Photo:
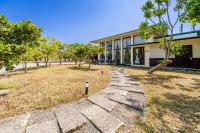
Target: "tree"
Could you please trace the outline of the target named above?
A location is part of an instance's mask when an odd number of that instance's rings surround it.
[[[67,51],[66,49],[67,54],[66,56],[70,58],[74,61],[76,62],[79,61],[79,67],[81,66],[81,62],[83,61],[89,63],[89,69],[91,65],[91,60],[96,54],[101,53],[103,52],[103,48],[102,48],[98,46],[93,46],[89,44],[76,44],[78,43],[74,44],[67,45]]]
[[[91,61],[94,56],[98,54],[103,52],[105,50],[101,47],[97,46],[93,46],[89,44],[85,45],[86,49],[85,53],[86,51],[85,56],[86,54],[85,59],[85,61],[89,63],[89,70],[91,67]]]
[[[179,51],[181,50],[182,46],[180,42],[173,42],[173,37],[174,29],[177,24],[179,21],[183,7],[184,7],[184,1],[182,0],[177,0],[175,1],[175,5],[174,7],[170,0],[147,0],[145,4],[143,5],[142,10],[146,19],[146,22],[142,22],[139,27],[140,34],[141,38],[147,40],[154,35],[160,36],[161,37],[160,42],[160,47],[164,49],[165,51],[165,59],[159,62],[161,63],[159,64],[151,69],[150,69],[148,73],[150,74],[159,69],[166,66],[171,63],[170,56],[176,54],[174,55],[179,55],[180,53]],[[172,21],[170,17],[170,9],[173,8],[175,13],[177,14],[177,17],[174,23]],[[154,25],[150,26],[150,23]]]
[[[197,25],[195,24],[200,23],[200,1],[198,0],[185,0],[184,12],[181,17],[181,21],[184,22],[188,22],[194,24],[192,25]]]
[[[60,62],[60,66],[62,63],[62,59],[64,58],[65,50],[65,45],[59,41],[56,41],[56,44],[58,48],[57,54]]]
[[[56,43],[55,44],[55,40],[48,37],[46,38],[41,38],[40,41],[40,45],[39,50],[42,54],[45,61],[45,65],[47,68],[50,59],[56,56],[57,55],[58,47]]]
[[[17,23],[12,23],[4,16],[0,16],[0,36],[1,50],[3,49],[5,50],[6,49],[7,51],[2,52],[1,64],[2,64],[8,68],[7,70],[9,70],[9,68],[13,68],[12,65],[15,64],[19,63],[19,58],[22,54],[26,53],[26,46],[24,45],[27,45],[27,47],[32,47],[38,44],[37,41],[38,39],[41,35],[42,29],[35,25],[30,22],[32,21],[25,20],[21,22]]]
[[[39,61],[42,60],[43,56],[42,52],[39,50],[39,47],[34,47],[31,52],[32,52],[32,58],[36,63],[37,67],[39,67]]]
[[[67,57],[73,60],[73,62],[74,60],[76,65],[78,60],[78,59],[76,55],[75,54],[76,47],[77,47],[80,45],[76,43],[77,44],[70,44],[66,46],[67,48],[66,47],[67,50],[65,52],[65,57]]]
[[[20,56],[20,60],[24,63],[24,70],[26,74],[27,72],[27,61],[33,60],[32,59],[32,48],[27,45],[23,45],[22,44],[21,49],[25,51],[26,52],[22,52],[24,53]]]

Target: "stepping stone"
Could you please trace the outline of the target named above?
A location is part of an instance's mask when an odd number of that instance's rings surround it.
[[[52,110],[49,110],[45,111],[36,111],[32,113],[31,114],[28,122],[28,126],[35,125],[33,124],[38,124],[43,122],[52,120],[56,119],[54,112]]]
[[[103,92],[111,94],[125,95],[127,95],[128,91],[126,91],[118,89],[114,89],[111,87],[107,87],[109,88],[106,88]]]
[[[141,101],[138,101],[130,97],[117,95],[113,95],[109,97],[109,99],[115,101],[119,103],[124,104],[131,107],[135,108],[139,110],[143,110],[144,105],[143,104]]]
[[[144,103],[145,103],[145,98],[144,94],[138,93],[130,92],[126,95],[129,97],[133,97],[132,98],[138,101],[140,101]]]
[[[115,89],[118,89],[127,91],[131,92],[144,94],[144,89],[142,87],[136,86],[130,86],[132,87],[128,86],[115,86]]]
[[[95,105],[92,106],[87,109],[81,112],[100,130],[100,131],[104,133],[115,133],[123,124],[123,122],[122,122],[118,119],[113,116],[109,113],[103,109]]]
[[[125,85],[118,83],[113,84],[113,83],[109,85],[112,87],[132,87],[129,85]]]
[[[105,96],[107,95],[101,94],[97,94],[95,95],[94,95],[88,98],[89,101],[103,108],[108,111],[111,111],[119,104],[115,102],[111,100],[110,100]]]
[[[27,127],[26,132],[27,133],[60,133],[58,125],[57,120],[53,120],[49,121],[46,121],[39,124],[37,124]]]
[[[9,95],[7,94],[11,91],[9,90],[0,90],[0,96],[4,96]]]
[[[0,132],[3,133],[14,133],[12,132],[17,133],[24,133],[25,131],[25,127],[27,126],[28,120],[30,116],[30,114],[26,114],[24,115],[23,115],[11,118],[8,119],[0,122]]]
[[[74,104],[67,104],[55,109],[55,114],[57,118],[59,125],[61,129],[62,133],[72,132],[79,129],[80,128],[86,124],[87,122],[86,120],[73,105]]]

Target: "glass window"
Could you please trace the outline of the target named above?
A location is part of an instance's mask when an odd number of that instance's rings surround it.
[[[107,47],[112,47],[112,41],[107,41],[106,44]]]
[[[131,44],[131,38],[127,38],[123,39],[123,48],[128,48]]]
[[[145,43],[145,40],[142,40],[140,36],[136,36],[135,38],[134,36],[134,42],[133,40],[134,44],[140,44]]]
[[[144,55],[145,57],[144,52],[144,47],[137,47],[139,48],[134,48],[133,51],[133,64],[140,65],[144,65],[144,57],[145,59]]]
[[[114,49],[120,49],[121,47],[121,41],[119,40],[115,40],[114,43]]]
[[[129,53],[131,53],[130,49],[131,51],[130,46],[129,48],[123,49],[123,64],[129,65],[130,64],[130,60],[131,54]]]
[[[105,42],[103,42],[101,43],[100,44],[101,47],[105,47]]]

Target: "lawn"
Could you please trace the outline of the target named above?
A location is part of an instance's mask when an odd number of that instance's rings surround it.
[[[135,122],[136,128],[133,132],[158,133],[163,132],[161,133],[165,133],[174,132],[172,133],[184,132],[193,133],[200,132],[200,73],[184,73],[172,72],[160,71],[156,72],[152,75],[148,75],[146,69],[139,69],[133,68],[131,69],[127,69],[128,74],[132,77],[141,82],[145,89],[145,95],[147,106],[144,114],[146,114],[142,120],[138,118]]]
[[[84,94],[84,82],[88,81],[90,86],[89,89],[89,95],[90,95],[100,90],[105,88],[109,82],[109,76],[108,72],[112,69],[108,66],[92,66],[91,71],[86,68],[88,66],[82,66],[79,70],[79,68],[73,65],[63,65],[61,66],[52,66],[48,68],[42,68],[29,70],[27,74],[24,74],[24,71],[19,71],[0,76],[0,90],[5,89],[9,89],[10,93],[6,96],[0,97],[0,119],[26,113],[27,112],[31,111],[47,109],[58,105],[64,103],[75,101],[84,97],[83,92]],[[105,74],[101,75],[101,70],[103,70]]]

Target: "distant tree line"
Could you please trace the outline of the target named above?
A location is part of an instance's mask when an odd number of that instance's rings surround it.
[[[44,61],[45,62],[45,66],[48,67],[49,62],[52,60],[59,60],[60,64],[62,63],[62,60],[67,58],[79,63],[79,67],[80,66],[82,61],[83,62],[89,63],[89,68],[90,66],[91,60],[93,56],[104,51],[103,50],[102,48],[97,46],[93,46],[89,44],[65,44],[55,39],[48,37],[44,38],[41,34],[42,33],[42,29],[28,20],[25,20],[21,22],[15,23],[10,22],[5,16],[1,15],[0,18],[0,69],[5,66],[6,70],[6,71],[10,71],[14,69],[14,65],[21,63],[21,62],[24,63],[25,68],[24,69],[26,74],[27,70],[27,63],[30,61],[35,61],[38,67],[40,61]]]

